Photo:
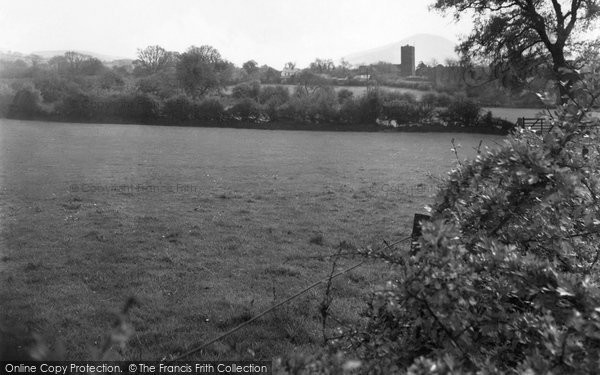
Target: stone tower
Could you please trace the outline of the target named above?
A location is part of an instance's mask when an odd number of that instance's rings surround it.
[[[415,47],[410,45],[406,45],[401,47],[401,76],[411,76],[415,75]]]

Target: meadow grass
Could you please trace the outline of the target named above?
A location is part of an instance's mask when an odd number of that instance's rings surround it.
[[[158,359],[180,353],[231,329],[331,272],[331,256],[340,248],[379,246],[384,239],[392,242],[410,234],[413,214],[429,203],[441,176],[455,163],[449,140],[454,137],[463,145],[462,157],[472,156],[480,139],[491,146],[502,138],[479,135],[309,132],[42,123],[1,120],[0,125],[0,216],[1,222],[0,283],[0,320],[6,327],[39,333],[53,343],[63,343],[69,359],[87,359],[91,351],[97,349],[115,314],[127,298],[133,295],[140,304],[129,313],[135,332],[121,356],[128,359]],[[321,286],[194,356],[200,359],[230,359],[271,358],[322,345],[319,305],[324,290]],[[385,266],[370,263],[334,281],[332,312],[343,324],[358,323],[368,292],[378,287],[388,275]],[[352,265],[357,259],[341,259],[338,269]]]

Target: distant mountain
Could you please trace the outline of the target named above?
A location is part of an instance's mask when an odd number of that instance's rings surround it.
[[[102,61],[108,62],[116,60],[130,60],[124,57],[99,54],[94,52],[84,51],[75,50],[75,52],[85,55],[91,56],[98,59]],[[62,56],[66,52],[70,50],[51,50],[49,51],[35,51],[31,53],[37,55],[38,55],[45,59],[49,59],[55,56]]]
[[[417,64],[421,61],[428,63],[435,60],[439,63],[443,63],[447,59],[458,59],[455,49],[456,44],[445,38],[437,35],[427,34],[417,34],[412,36],[387,45],[371,49],[350,54],[342,58],[354,65],[372,64],[381,61],[397,64],[401,63],[401,54],[400,50],[401,46],[409,44],[415,46],[415,59]]]

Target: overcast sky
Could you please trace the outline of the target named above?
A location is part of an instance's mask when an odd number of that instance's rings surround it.
[[[469,20],[456,24],[450,15],[445,17],[437,12],[429,12],[428,7],[432,0],[186,0],[0,0],[0,48],[27,53],[44,50],[81,50],[134,59],[137,48],[158,44],[169,50],[183,51],[191,45],[209,44],[218,49],[225,58],[239,65],[250,59],[279,68],[287,61],[294,61],[303,67],[318,57],[336,60],[347,54],[388,44],[418,33],[427,33],[441,35],[453,41],[470,30]]]

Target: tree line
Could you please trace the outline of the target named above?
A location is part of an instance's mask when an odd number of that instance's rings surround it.
[[[280,72],[268,66],[260,66],[253,60],[249,60],[239,68],[222,57],[219,51],[210,45],[192,46],[182,53],[168,51],[157,45],[138,50],[137,59],[129,66],[115,62],[110,67],[93,57],[74,52],[68,52],[44,62],[36,59],[30,64],[17,61],[4,63],[3,80],[0,84],[0,110],[9,118],[85,122],[143,123],[182,125],[266,127],[295,127],[365,129],[412,127],[412,131],[424,126],[441,130],[449,127],[483,131],[505,131],[510,126],[483,114],[476,102],[463,96],[428,93],[417,99],[414,95],[383,90],[371,87],[359,94],[352,90],[336,88],[324,73],[341,74],[350,67],[344,63],[337,67],[331,61],[318,59],[307,69],[298,71],[286,85],[280,85]],[[295,69],[294,65],[289,63],[288,68]]]

